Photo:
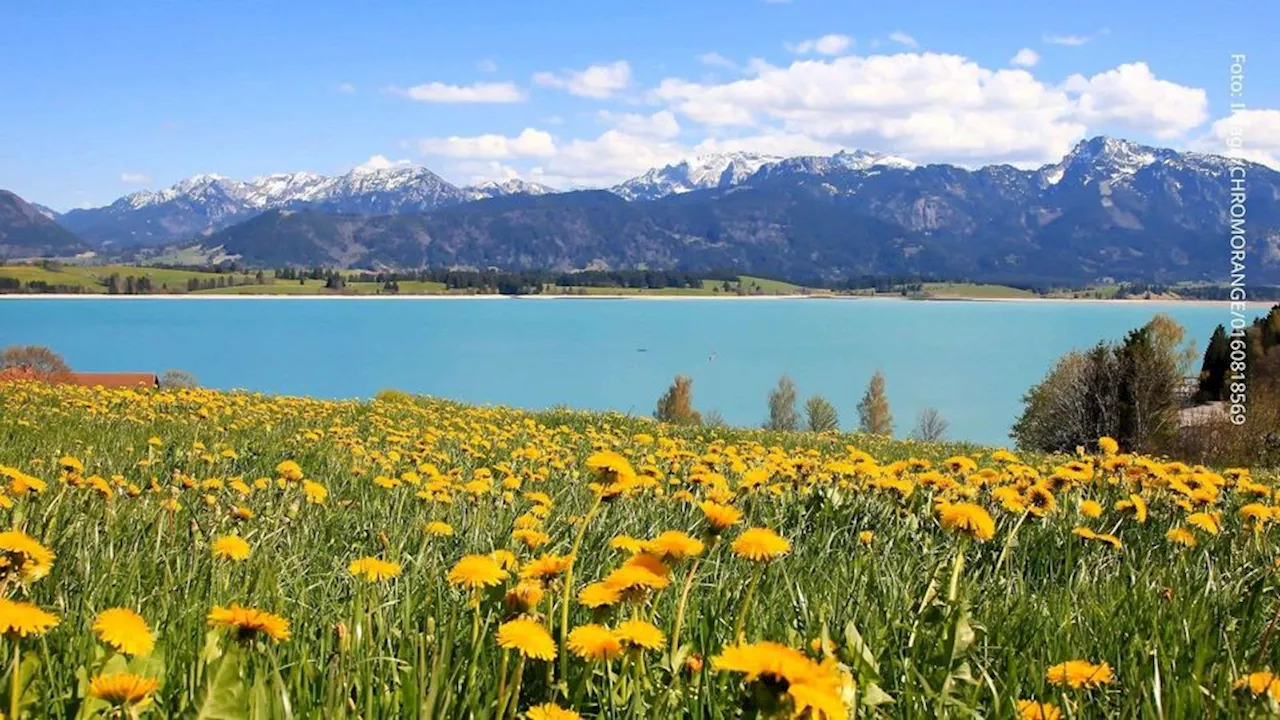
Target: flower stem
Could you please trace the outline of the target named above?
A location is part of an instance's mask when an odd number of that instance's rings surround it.
[[[558,653],[560,661],[560,673],[562,681],[567,675],[568,660],[566,651],[570,608],[573,585],[573,573],[577,557],[588,526],[600,507],[604,496],[597,494],[594,503],[583,519],[571,549],[566,570],[564,576],[564,585],[561,603],[561,614],[559,632],[559,642]]]
[[[735,642],[741,643],[744,639],[744,633],[746,618],[756,590],[758,583],[763,572],[764,563],[757,564],[736,621],[734,634]]]
[[[20,702],[20,663],[21,657],[20,640],[14,638],[14,649],[13,664],[11,674],[10,700],[9,717],[16,720],[19,716]]]
[[[691,566],[682,588],[672,631],[671,658],[673,663],[679,647],[679,641],[685,615],[688,596],[700,565],[702,558],[697,556]]]

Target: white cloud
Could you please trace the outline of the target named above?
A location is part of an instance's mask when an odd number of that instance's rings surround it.
[[[510,137],[497,134],[490,134],[468,137],[454,136],[443,138],[430,138],[419,140],[417,146],[418,150],[425,155],[464,159],[475,159],[492,160],[525,157],[546,157],[556,154],[556,143],[549,133],[531,128],[526,128],[518,136]]]
[[[151,182],[150,176],[141,173],[123,172],[120,176],[120,182],[128,184],[145,184]]]
[[[549,183],[559,186],[605,187],[615,184],[645,172],[649,169],[677,162],[688,155],[688,150],[679,144],[666,140],[637,136],[613,129],[592,140],[574,140],[562,146],[558,154],[546,162],[543,169]]]
[[[912,37],[901,31],[895,31],[889,34],[889,39],[894,42],[909,48],[915,48],[918,46],[918,42]]]
[[[417,101],[435,103],[512,103],[524,100],[524,93],[511,82],[496,82],[492,83],[480,82],[466,86],[450,85],[438,82],[433,82],[406,88],[391,88],[393,92]]]
[[[1208,117],[1207,95],[1203,89],[1187,87],[1156,78],[1145,63],[1138,62],[1122,65],[1112,70],[1097,74],[1087,79],[1078,74],[1068,77],[1063,86],[1078,97],[1078,118],[1089,124],[1114,124],[1132,130],[1149,133],[1160,139],[1176,138],[1203,123]]]
[[[409,160],[405,159],[397,160],[392,160],[381,154],[378,154],[371,157],[365,162],[355,167],[355,170],[364,172],[382,170],[408,166],[412,164]]]
[[[816,54],[832,56],[841,54],[853,44],[853,38],[846,35],[836,34],[828,34],[818,38],[805,40],[793,45],[786,45],[787,49],[796,54]]]
[[[608,111],[599,111],[598,117],[621,132],[640,137],[647,137],[663,139],[670,139],[679,135],[681,129],[674,114],[664,109],[651,115],[645,115],[630,113],[616,113]]]
[[[988,69],[965,57],[925,52],[797,61],[786,67],[758,64],[756,77],[717,84],[668,77],[650,95],[680,116],[719,134],[730,128],[752,128],[757,135],[783,134],[808,138],[816,142],[890,152],[921,161],[946,161],[969,165],[993,162],[1010,162],[1026,166],[1055,161],[1092,128],[1104,125],[1154,134],[1164,139],[1188,131],[1203,121],[1206,103],[1203,91],[1157,79],[1144,64],[1127,65],[1089,78],[1077,76],[1058,86],[1041,82],[1025,69]]]
[[[1074,35],[1060,35],[1046,34],[1043,38],[1044,42],[1051,44],[1074,47],[1085,45],[1092,39],[1090,36]]]
[[[482,72],[491,73],[498,71],[498,64],[492,59],[487,58],[480,60],[477,64],[477,69]]]
[[[609,64],[593,65],[581,71],[567,71],[561,74],[546,72],[538,72],[532,77],[535,83],[542,86],[563,89],[576,96],[600,99],[607,98],[624,89],[630,84],[631,72],[629,63],[625,61],[617,61]]]
[[[699,56],[698,59],[702,64],[713,67],[720,67],[730,69],[737,69],[739,65],[730,59],[716,52],[708,52]]]
[[[1040,56],[1035,50],[1028,48],[1022,48],[1010,59],[1010,63],[1016,65],[1024,67],[1032,67],[1039,63]]]
[[[1030,69],[1034,51],[1026,47],[1009,61],[1018,67],[989,68],[961,55],[919,52],[802,58],[777,66],[756,58],[745,63],[739,76],[728,80],[667,77],[644,97],[654,107],[643,113],[597,109],[594,116],[606,126],[600,134],[556,137],[533,126],[513,137],[502,134],[426,138],[413,144],[449,177],[499,179],[518,176],[558,187],[607,187],[649,170],[704,152],[751,151],[784,156],[831,153],[841,149],[863,148],[898,155],[921,162],[950,162],[970,167],[1003,161],[1028,168],[1059,160],[1078,140],[1091,134],[1128,132],[1168,140],[1185,139],[1206,120],[1207,102],[1204,91],[1159,78],[1145,63],[1128,64],[1089,76],[1075,74],[1060,82],[1038,80]],[[630,67],[623,73],[592,74],[590,69],[543,76],[535,81],[585,97],[609,97],[630,83]],[[1250,118],[1254,152],[1280,158],[1280,120],[1280,116],[1260,115]],[[1215,144],[1209,151],[1220,152],[1222,127],[1216,123],[1199,142]],[[538,125],[552,127],[550,117]],[[810,52],[820,51],[815,40]]]
[[[335,88],[339,93],[350,94],[356,93],[357,89],[355,85],[351,83],[342,83]]]
[[[1239,111],[1227,117],[1214,121],[1206,134],[1192,143],[1191,148],[1202,152],[1237,157],[1266,165],[1280,171],[1280,110],[1259,109]],[[1238,147],[1233,147],[1233,140],[1238,140]]]

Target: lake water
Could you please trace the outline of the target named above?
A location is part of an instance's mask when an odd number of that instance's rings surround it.
[[[949,438],[1003,445],[1023,395],[1065,351],[1119,338],[1164,311],[1188,328],[1201,351],[1216,324],[1229,322],[1228,307],[1183,304],[944,302],[831,299],[772,300],[450,299],[0,299],[0,345],[40,343],[61,352],[75,369],[85,371],[190,371],[206,386],[333,398],[373,396],[379,389],[392,388],[473,402],[543,409],[558,404],[648,415],[676,373],[693,377],[695,407],[719,411],[731,425],[757,425],[766,417],[766,395],[784,372],[797,383],[801,401],[819,393],[837,405],[844,427],[856,426],[856,406],[873,371],[883,369],[898,436],[910,432],[920,408],[935,406],[950,423]]]

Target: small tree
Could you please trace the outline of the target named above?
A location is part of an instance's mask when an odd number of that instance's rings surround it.
[[[692,407],[692,381],[688,376],[678,375],[671,386],[660,398],[654,413],[654,417],[661,422],[679,425],[697,425],[702,423],[701,415]]]
[[[927,407],[920,411],[916,426],[911,435],[914,439],[924,442],[937,442],[943,440],[949,427],[949,422],[935,408]]]
[[[15,369],[25,369],[40,377],[56,377],[65,375],[71,372],[69,367],[61,356],[47,347],[30,345],[32,346],[12,346],[0,351],[0,370]]]
[[[174,369],[164,371],[159,380],[160,386],[167,389],[192,389],[198,387],[198,381],[194,375],[186,371]]]
[[[794,382],[787,376],[783,374],[774,390],[770,391],[768,398],[769,416],[764,425],[766,429],[778,431],[791,431],[798,430],[800,425],[799,417],[796,407],[797,390]]]
[[[727,422],[719,410],[712,409],[703,415],[702,424],[707,427],[712,428],[720,428],[727,427]]]
[[[808,429],[813,432],[824,432],[838,429],[839,423],[838,414],[834,405],[822,397],[814,395],[806,401],[805,408]]]
[[[860,429],[864,432],[880,435],[891,435],[893,431],[893,421],[889,405],[885,393],[885,379],[883,373],[877,370],[871,379],[864,395],[858,406]]]

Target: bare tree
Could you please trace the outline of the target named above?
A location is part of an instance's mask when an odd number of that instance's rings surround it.
[[[0,370],[15,369],[25,369],[39,377],[52,378],[66,375],[71,372],[70,368],[59,354],[46,347],[45,346],[12,346],[0,351]]]
[[[190,389],[198,387],[198,381],[194,375],[186,371],[174,369],[164,371],[159,380],[160,386],[167,389]]]
[[[938,410],[932,407],[926,407],[918,413],[917,423],[911,435],[914,439],[924,442],[937,442],[944,439],[949,428],[949,423]]]

